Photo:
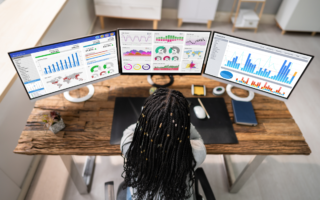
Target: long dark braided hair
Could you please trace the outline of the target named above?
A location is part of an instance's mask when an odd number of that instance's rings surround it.
[[[124,163],[124,172],[122,173],[125,183],[124,187],[130,187],[135,188],[137,192],[133,194],[135,198],[140,200],[145,198],[152,199],[159,195],[160,199],[175,200],[185,199],[191,196],[191,188],[194,182],[194,170],[196,163],[192,151],[190,140],[190,118],[188,102],[182,94],[178,91],[160,88],[145,101],[143,109],[139,117],[135,130],[132,142],[125,156]]]

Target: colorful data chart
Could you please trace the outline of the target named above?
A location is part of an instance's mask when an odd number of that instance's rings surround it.
[[[256,88],[260,88],[261,82],[257,82],[257,83],[254,81],[252,81],[250,85],[251,86]]]
[[[207,42],[205,38],[193,39],[192,38],[185,41],[187,42],[185,44],[188,46],[196,45],[200,45],[202,46],[206,45]]]
[[[122,54],[125,56],[151,56],[151,51],[137,50],[129,50],[131,51],[127,51]]]
[[[170,57],[168,56],[164,56],[163,59],[165,61],[170,61]]]
[[[139,70],[143,70],[141,69],[145,70],[149,70],[151,68],[150,64],[141,64],[137,63],[133,64],[126,63],[124,66],[124,69],[127,70],[132,70],[130,69]]]
[[[173,71],[179,70],[179,65],[167,65],[163,66],[156,66],[155,65],[154,70],[163,70],[168,71],[175,70]]]
[[[255,69],[256,65],[252,64],[251,61],[250,56],[251,58],[251,54],[249,54],[247,58],[246,63],[245,63],[243,68],[241,68],[241,70],[246,72],[253,73],[253,72]]]
[[[156,37],[156,42],[168,42],[168,43],[170,42],[183,41],[184,37],[179,36],[181,37],[179,37],[174,35],[165,35],[167,36],[162,36]]]
[[[97,52],[86,54],[86,59],[87,61],[103,57],[115,54],[115,50],[113,49],[109,49],[111,50],[106,50],[98,52]]]
[[[176,46],[171,47],[169,49],[169,53],[172,54],[176,54],[180,53],[180,48]]]
[[[269,86],[271,85],[267,85],[267,81],[263,87],[261,87],[261,89],[269,92],[273,92],[273,89]]]
[[[74,73],[70,75],[63,77],[63,82],[65,82],[69,84],[72,79],[78,80],[79,81],[83,81],[83,79],[78,77],[81,76],[79,75],[83,73],[81,72],[76,72],[78,73]]]
[[[263,77],[267,78],[288,84],[291,84],[297,74],[297,72],[296,71],[289,81],[289,79],[288,76],[291,70],[292,69],[289,69],[292,64],[292,62],[289,62],[286,66],[287,60],[284,61],[282,66],[277,74],[273,76],[270,76],[271,70],[264,69],[260,68],[259,71],[254,72],[255,68],[256,68],[256,64],[251,63],[251,58],[250,60],[251,54],[249,54],[247,58],[246,62],[243,68],[241,68],[241,71],[243,71],[257,75]],[[234,65],[235,64],[231,65],[234,66]],[[228,63],[230,62],[229,60]]]
[[[196,64],[195,63],[194,64],[192,60],[191,63],[187,64],[186,67],[186,68],[191,70],[196,68]]]
[[[220,74],[221,77],[226,79],[230,79],[233,78],[233,74],[229,71],[221,71]]]
[[[249,79],[249,78],[245,81],[243,76],[241,80],[238,80],[238,78],[236,78],[236,82],[237,82],[248,85]]]
[[[285,94],[285,92],[282,93],[280,92],[282,87],[279,88],[279,89],[274,92],[274,93],[284,96]]]
[[[147,70],[148,70],[152,67],[148,64],[143,64],[142,67],[142,69]]]
[[[238,57],[237,55],[236,57],[234,57],[232,61],[230,60],[228,60],[227,64],[224,65],[235,69],[239,69],[240,65],[240,63],[237,63]]]
[[[162,57],[160,56],[156,56],[154,59],[157,61],[161,61],[162,59]]]
[[[286,67],[286,64],[287,60],[285,60],[280,70],[277,75],[269,77],[274,80],[275,80],[289,84],[291,84],[293,80],[297,74],[297,72],[295,72],[293,76],[292,76],[290,80],[288,80],[289,78],[287,77],[291,69],[288,68],[291,66],[291,61]]]
[[[162,46],[160,46],[156,48],[155,51],[157,54],[165,54],[167,51],[166,47]]]
[[[139,64],[134,64],[133,67],[134,70],[139,70],[143,67]]]
[[[132,65],[130,64],[125,64],[124,67],[124,69],[129,70],[133,69],[132,68]]]
[[[177,56],[173,56],[172,59],[172,61],[178,61],[179,59],[179,57]]]
[[[67,59],[61,60],[57,60],[51,64],[48,65],[48,67],[44,67],[44,73],[45,75],[53,73],[58,72],[69,69],[79,66],[80,66],[79,58],[77,53],[74,53],[67,57]]]
[[[238,78],[236,78],[236,82],[247,85],[248,86],[250,86],[256,88],[260,88],[261,82],[258,82],[252,81],[249,85],[248,81],[249,83],[249,78],[246,80],[245,81],[243,76],[241,80],[238,80]]]
[[[82,73],[83,72],[77,72],[73,73],[69,75],[64,75],[56,77],[46,82],[53,85],[55,85],[59,88],[63,87],[65,84],[65,83],[69,84],[72,81],[84,81],[84,79],[80,77]]]
[[[236,80],[236,82],[242,84],[253,87],[254,88],[260,89],[268,92],[283,96],[285,95],[285,92],[282,93],[280,92],[282,88],[281,86],[278,90],[273,91],[273,88],[269,86],[267,82],[266,81],[263,87],[261,87],[261,82],[257,82],[253,81],[249,84],[249,79],[251,78],[247,78],[247,80],[243,79],[245,78],[243,76],[241,80],[240,81],[237,77]]]
[[[136,35],[135,36],[127,35],[123,35],[121,36],[124,41],[127,42],[147,42],[152,39],[151,35],[143,36],[145,35],[140,36]]]
[[[110,68],[113,68],[114,64],[111,62],[107,62],[107,63],[100,65],[95,65],[90,67],[91,77],[92,78],[96,78],[100,76],[105,76],[103,75],[109,74],[113,72],[114,72],[114,70]]]
[[[184,53],[184,58],[187,59],[191,57],[192,56],[194,58],[202,58],[203,51],[199,50],[185,50]]]

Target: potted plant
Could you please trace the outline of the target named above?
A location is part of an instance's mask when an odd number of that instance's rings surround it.
[[[64,127],[65,129],[65,125],[62,118],[61,117],[60,113],[59,113],[55,111],[50,111],[50,113],[48,114],[43,114],[42,117],[42,122],[44,123],[45,127],[49,128],[49,130],[53,132],[55,134],[62,130]]]

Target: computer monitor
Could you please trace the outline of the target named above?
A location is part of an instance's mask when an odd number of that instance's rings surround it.
[[[112,31],[75,39],[47,45],[11,52],[8,53],[27,93],[30,100],[37,100],[81,87],[121,75],[119,73],[117,42],[117,31]]]
[[[217,32],[214,31],[210,46],[210,50],[206,60],[206,65],[204,71],[203,76],[244,89],[283,101],[287,100],[313,58],[313,56],[261,43],[256,42]]]
[[[172,75],[179,74],[200,75],[202,71],[205,56],[207,51],[208,43],[211,35],[211,31],[199,31],[195,30],[191,31],[187,30],[159,30],[125,29],[118,29],[120,60],[120,74],[143,75],[152,75],[159,74]]]

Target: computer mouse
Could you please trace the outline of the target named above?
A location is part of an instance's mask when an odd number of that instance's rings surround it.
[[[194,109],[195,114],[198,119],[204,119],[206,116],[206,114],[204,110],[201,106],[196,106],[192,109]]]

